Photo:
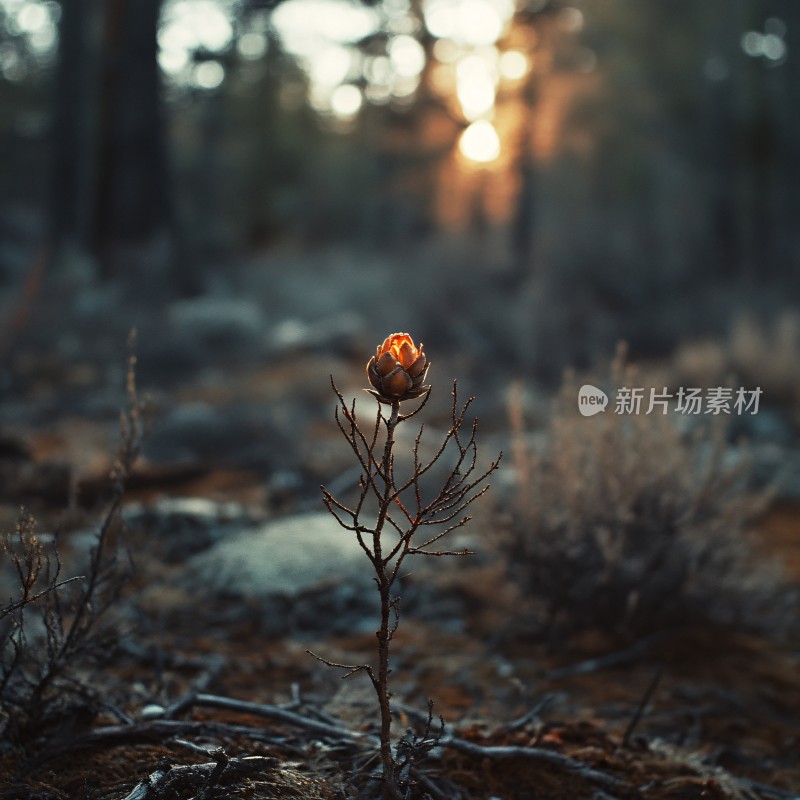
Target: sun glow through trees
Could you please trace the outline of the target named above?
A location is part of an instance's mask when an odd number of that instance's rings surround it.
[[[448,107],[462,129],[457,143],[462,156],[477,164],[487,164],[498,158],[504,146],[496,123],[500,93],[523,82],[532,68],[532,55],[524,41],[508,46],[515,38],[509,36],[517,9],[515,0],[423,0],[417,7],[408,0],[383,0],[373,7],[351,0],[284,0],[271,12],[239,19],[231,5],[212,0],[165,0],[159,34],[159,62],[169,83],[211,91],[223,84],[230,65],[224,55],[233,48],[243,60],[253,61],[264,57],[272,35],[305,72],[307,102],[322,117],[335,121],[334,130],[350,131],[367,104],[408,108],[417,99],[423,80]],[[563,19],[574,29],[582,25],[582,15],[578,12]]]

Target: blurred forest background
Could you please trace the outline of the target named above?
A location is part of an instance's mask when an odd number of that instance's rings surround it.
[[[186,736],[230,749],[301,758],[328,787],[307,798],[369,797],[368,751],[320,747],[311,736],[264,740],[264,725],[226,734],[186,716],[203,691],[326,714],[361,730],[370,702],[305,653],[305,646],[345,663],[373,657],[376,602],[362,550],[323,509],[319,485],[350,502],[362,473],[332,420],[331,373],[363,422],[375,414],[363,367],[387,334],[408,330],[432,363],[422,456],[452,427],[450,388],[454,377],[480,420],[480,464],[507,453],[458,548],[475,549],[471,559],[428,559],[404,575],[396,696],[424,709],[428,696],[465,737],[499,745],[540,743],[626,777],[625,797],[795,797],[798,788],[800,489],[800,1],[782,0],[0,0],[0,525],[4,548],[0,572],[0,677],[0,769],[18,781],[1,798],[121,797],[162,758],[182,759],[169,725],[187,723]],[[700,415],[579,416],[575,399],[583,379],[610,391],[621,386],[762,389],[758,414]],[[530,763],[522,773],[471,753],[442,756],[430,798],[528,798],[554,768]],[[108,510],[109,469],[126,397],[126,337],[138,330],[136,383],[152,397],[142,418],[133,391]],[[96,761],[70,757],[68,747],[117,723],[156,735],[160,745],[136,750],[100,737]],[[590,796],[585,787],[566,792],[558,769],[545,800]],[[413,422],[395,448],[402,469],[412,462]],[[205,695],[218,723],[230,718],[230,702]],[[622,339],[631,358],[608,365]],[[445,479],[426,471],[422,493]]]
[[[240,324],[265,312],[285,335],[330,316],[377,331],[414,330],[440,346],[535,369],[539,377],[558,377],[566,364],[586,365],[627,338],[635,355],[665,354],[687,337],[724,334],[744,310],[767,326],[797,301],[800,244],[800,61],[793,52],[800,27],[800,9],[793,0],[564,1],[462,0],[283,0],[0,0],[0,264],[7,335],[23,298],[51,288],[65,311],[111,317],[145,299],[149,310],[186,298],[225,299],[217,311]]]

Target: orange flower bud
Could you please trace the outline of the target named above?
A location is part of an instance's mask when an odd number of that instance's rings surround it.
[[[422,343],[417,349],[408,333],[395,333],[385,339],[367,365],[367,376],[374,390],[368,390],[380,401],[389,404],[419,397],[430,391],[430,386],[424,385],[429,365],[423,351]]]

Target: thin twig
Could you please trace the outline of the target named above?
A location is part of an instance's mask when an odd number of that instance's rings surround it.
[[[46,595],[73,582],[85,579],[85,576],[75,576],[50,585],[35,595],[23,598],[8,605],[0,609],[0,620],[9,614],[35,602]]]
[[[641,639],[628,647],[618,651],[562,667],[558,667],[548,671],[542,676],[542,680],[555,680],[587,674],[604,668],[616,666],[633,660],[645,653],[648,649],[662,638],[662,634],[651,634]]]
[[[309,718],[277,706],[260,704],[221,696],[200,693],[193,696],[184,708],[193,707],[203,707],[216,708],[247,713],[308,730],[327,736],[354,740],[370,738],[368,734],[350,730],[342,725],[332,725]]]
[[[532,722],[536,721],[540,717],[541,713],[557,699],[557,696],[553,694],[546,694],[529,710],[524,714],[516,719],[502,726],[501,730],[508,733],[522,729]]]
[[[625,731],[622,741],[623,747],[627,747],[634,732],[647,706],[654,694],[663,675],[663,667],[659,667],[653,676],[630,722]]]
[[[530,760],[546,763],[583,778],[590,782],[609,790],[630,789],[623,781],[611,775],[592,768],[581,762],[553,751],[540,748],[517,746],[484,746],[446,734],[439,741],[440,746],[457,750],[479,758],[494,760]]]
[[[800,796],[797,792],[785,790],[755,781],[747,778],[737,777],[738,781],[750,789],[761,794],[769,797],[778,798],[782,800],[797,800]]]
[[[63,754],[98,747],[115,747],[120,745],[161,742],[167,739],[189,735],[244,737],[256,741],[272,739],[265,730],[241,724],[212,721],[155,719],[130,725],[116,725],[100,727],[66,741],[58,741],[41,755],[36,763],[40,764]]]
[[[367,664],[346,664],[332,661],[320,656],[309,649],[305,649],[307,653],[325,665],[333,668],[342,669],[348,671],[340,678],[345,679],[356,673],[363,671],[367,673],[374,682],[374,674],[371,666]]]

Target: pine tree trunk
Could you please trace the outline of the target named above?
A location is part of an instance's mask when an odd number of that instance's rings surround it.
[[[92,0],[62,0],[59,30],[59,51],[53,98],[54,112],[51,127],[51,184],[48,227],[48,244],[56,250],[65,245],[81,248],[87,246],[90,205],[89,187],[91,142],[89,134],[91,111],[91,95],[87,88],[91,83],[92,53],[88,39],[93,7]]]
[[[106,276],[116,273],[118,248],[145,246],[170,232],[172,219],[159,69],[157,58],[157,31],[161,0],[106,0],[103,26],[103,57],[98,115],[98,157],[93,217],[92,246]]]

